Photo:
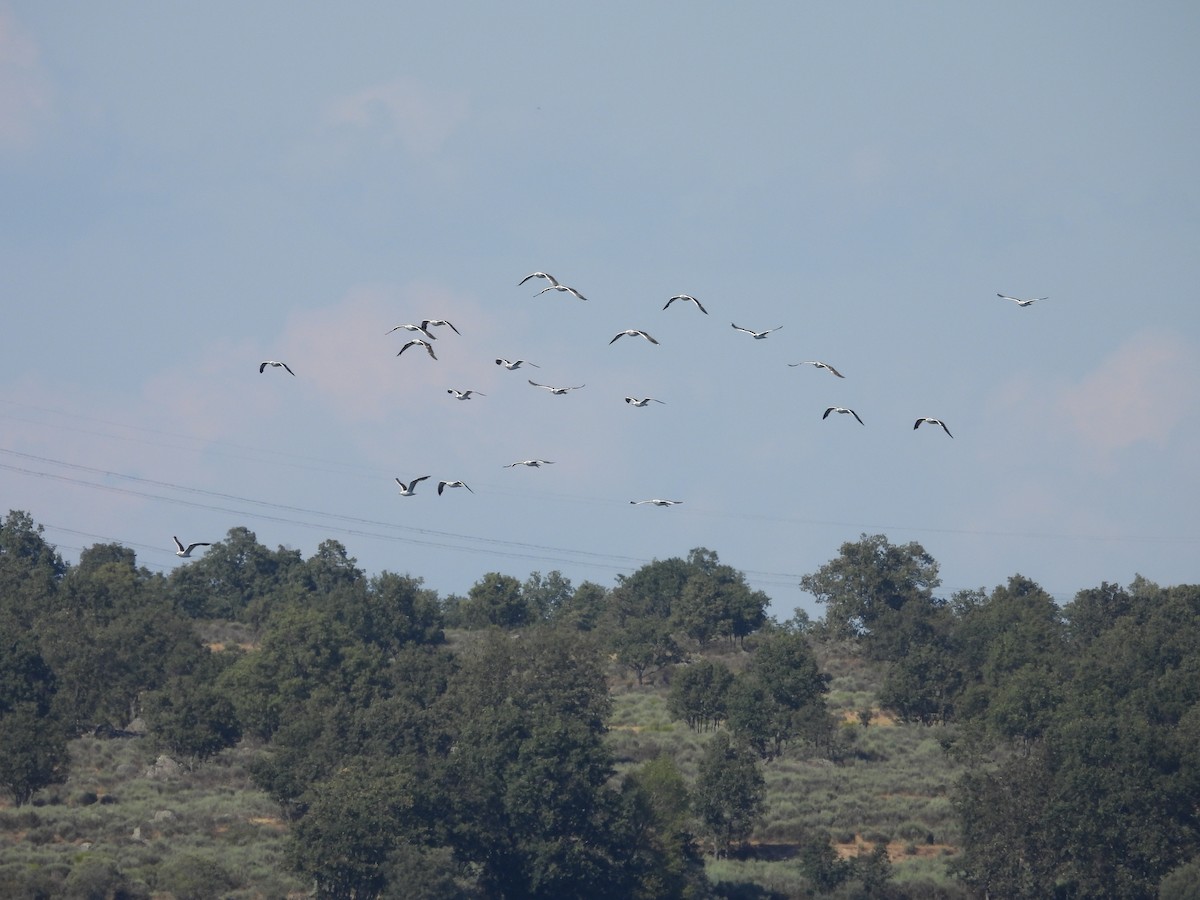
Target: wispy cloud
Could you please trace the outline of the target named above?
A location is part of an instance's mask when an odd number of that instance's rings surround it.
[[[38,125],[50,114],[50,89],[39,60],[39,51],[35,41],[20,25],[6,6],[0,6],[0,147],[26,147],[33,141]]]
[[[1173,334],[1154,331],[1135,335],[1127,340],[1076,383],[1060,389],[1055,406],[1074,436],[1092,453],[1104,461],[1114,452],[1144,442],[1164,444],[1184,419],[1194,415],[1198,390],[1195,348]]]

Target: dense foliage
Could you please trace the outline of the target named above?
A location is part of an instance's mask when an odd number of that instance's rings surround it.
[[[524,581],[493,571],[462,597],[440,598],[409,574],[366,575],[337,541],[324,541],[312,557],[264,547],[243,527],[166,576],[149,572],[127,548],[106,543],[83,550],[77,565],[65,565],[27,513],[13,512],[0,522],[0,787],[20,807],[65,780],[70,738],[143,722],[157,750],[198,771],[237,747],[287,823],[290,867],[321,897],[704,897],[720,891],[705,874],[705,859],[743,857],[762,818],[772,770],[789,758],[837,768],[864,754],[829,712],[828,648],[883,673],[877,702],[889,713],[935,736],[965,774],[952,791],[963,851],[954,858],[960,896],[1109,897],[1187,896],[1200,859],[1200,586],[1159,587],[1142,579],[1085,590],[1062,609],[1033,581],[1016,574],[1003,585],[939,598],[937,564],[917,543],[893,547],[883,535],[864,536],[802,582],[826,607],[824,621],[777,624],[766,618],[767,598],[708,549],[648,564],[608,587],[535,572]],[[911,896],[894,882],[884,838],[855,859],[840,858],[827,831],[817,829],[797,841],[797,872],[814,896]],[[696,744],[691,755],[615,756],[610,736],[613,679],[620,676],[634,693],[655,691]],[[61,893],[146,893],[110,863],[83,856],[71,869],[38,877]],[[193,854],[164,865],[156,890],[185,897],[196,883],[229,889],[234,876],[213,857]],[[874,711],[862,708],[855,727],[866,731]],[[223,629],[238,639],[212,640]]]

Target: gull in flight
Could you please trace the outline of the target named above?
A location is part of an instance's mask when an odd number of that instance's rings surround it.
[[[540,366],[524,360],[520,359],[513,361],[501,358],[497,358],[494,362],[498,365],[501,365],[510,371],[518,368],[522,365],[528,365],[533,367],[540,368]]]
[[[628,397],[625,397],[625,402],[636,407],[643,407],[647,406],[649,402],[657,402],[665,405],[664,401],[649,397],[643,398]]]
[[[610,345],[623,336],[639,336],[656,345],[660,342],[648,333],[644,331],[633,329],[627,329],[620,332],[610,341]]]
[[[937,425],[941,426],[948,436],[953,437],[946,425],[942,420],[930,417],[922,417],[917,419],[913,427],[915,431],[921,424],[926,423],[933,425]]]
[[[457,400],[469,400],[473,395],[478,396],[487,396],[480,392],[472,390],[461,391],[454,389],[448,389],[448,393],[453,394]]]
[[[429,478],[429,475],[415,478],[407,484],[403,482],[397,477],[395,480],[400,487],[400,496],[413,496],[417,486],[420,482]]]
[[[438,495],[441,495],[446,487],[455,488],[466,488],[469,492],[473,492],[466,483],[460,480],[454,481],[439,481],[437,491]]]
[[[682,294],[671,297],[663,308],[665,311],[674,301],[678,300],[692,303],[703,313],[707,315],[707,311],[695,297],[685,294]]]
[[[531,459],[529,460],[524,460],[505,465],[504,467],[509,468],[518,466],[539,467],[543,465],[554,464],[552,461],[537,459]]]
[[[548,273],[538,271],[529,274],[517,284],[520,285],[533,278],[540,278],[549,281],[549,286],[538,292],[537,296],[548,291],[554,290],[570,293],[582,301],[588,299],[574,289],[560,283],[555,277]]]
[[[431,324],[431,320],[424,320],[419,324],[412,324],[408,323],[396,325],[384,334],[390,334],[398,330],[403,329],[414,332],[419,332],[425,336],[428,340],[436,340],[436,336],[429,331],[427,327]]]
[[[580,300],[585,301],[588,299],[575,289],[568,286],[556,283],[544,288],[534,296],[538,296],[549,291],[556,291],[569,293],[576,297]]]
[[[452,323],[447,320],[441,319],[430,319],[428,320],[423,320],[421,324],[421,329],[432,338],[433,336],[427,329],[432,326],[448,326],[457,334],[462,335]]]
[[[273,360],[268,360],[260,363],[259,371],[261,375],[264,371],[267,366],[275,367],[281,367],[294,376],[294,373],[287,364],[281,361]]]
[[[735,324],[731,323],[732,327],[737,330],[747,333],[751,335],[758,340],[765,339],[771,332],[782,329],[782,326],[760,332],[756,332],[752,330],[738,326]]]
[[[564,395],[570,391],[586,387],[586,385],[575,386],[571,387],[557,387],[536,383],[529,379],[529,384],[547,390],[556,395]]]
[[[821,418],[824,419],[828,417],[831,412],[836,412],[842,414],[851,414],[861,424],[865,424],[854,410],[842,407],[828,407]]]
[[[423,346],[431,357],[436,360],[437,358],[431,345],[429,342],[422,339],[414,339],[407,342],[396,355],[399,356],[407,349],[412,346],[417,345]]]
[[[1016,303],[1021,307],[1027,307],[1039,300],[1050,299],[1047,297],[1035,297],[1022,299],[998,293],[997,296],[1003,299],[1011,300]]]
[[[668,507],[674,505],[680,504],[684,501],[665,499],[653,498],[655,499],[650,499],[634,501],[630,501],[631,505],[650,504],[662,507]]]
[[[837,377],[844,378],[845,376],[843,375],[832,366],[826,363],[819,361],[806,361],[796,364],[788,364],[790,368],[805,365],[811,365],[817,368],[826,370]]]
[[[183,558],[189,558],[193,550],[198,547],[206,547],[212,544],[209,542],[193,542],[185,546],[176,536],[172,536],[177,549],[175,552],[178,557]]]

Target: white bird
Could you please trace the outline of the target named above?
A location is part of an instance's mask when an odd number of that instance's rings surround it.
[[[504,467],[509,468],[518,466],[539,467],[543,465],[554,464],[552,461],[536,459],[518,461],[504,466]]]
[[[752,335],[755,339],[760,340],[765,338],[774,331],[779,330],[784,326],[779,326],[775,328],[760,332],[756,332],[752,330],[741,327],[731,323],[732,327],[735,329]]]
[[[788,364],[790,368],[805,365],[811,365],[817,368],[826,370],[837,377],[844,378],[845,376],[843,375],[832,366],[826,363],[819,361],[805,361],[795,364]]]
[[[447,320],[441,319],[429,319],[422,321],[421,328],[432,337],[432,335],[427,329],[432,326],[448,326],[457,334],[462,335],[452,323]]]
[[[193,550],[198,547],[206,547],[212,544],[209,542],[193,542],[185,546],[176,536],[172,536],[176,547],[176,555],[181,558],[189,558]]]
[[[529,384],[547,390],[556,395],[564,395],[570,391],[586,387],[586,385],[575,386],[571,387],[557,387],[536,383],[529,379]]]
[[[397,325],[385,333],[385,335],[390,334],[398,330],[403,329],[414,332],[420,332],[430,340],[436,340],[436,336],[428,330],[429,320],[425,320],[418,324],[405,323]]]
[[[430,343],[421,339],[414,339],[407,342],[396,355],[399,356],[407,349],[412,346],[417,345],[423,346],[431,357],[436,360],[437,358]]]
[[[559,284],[558,280],[553,276],[548,273],[537,271],[524,277],[518,284],[518,286],[522,285],[527,281],[533,278],[539,278],[547,280],[552,286]]]
[[[827,418],[831,412],[836,412],[842,414],[851,414],[861,424],[865,424],[854,410],[848,408],[838,407],[828,407],[821,418],[823,419]]]
[[[1003,299],[1011,300],[1016,303],[1021,307],[1027,307],[1039,300],[1050,299],[1047,297],[1036,297],[1023,299],[997,293],[997,296]]]
[[[647,406],[649,402],[657,402],[661,404],[665,404],[665,402],[657,399],[648,397],[644,398],[627,397],[625,397],[625,402],[636,407],[643,407]]]
[[[948,436],[953,437],[945,423],[940,419],[929,417],[922,417],[917,419],[913,427],[915,431],[922,423],[932,424],[941,426]]]
[[[446,487],[455,488],[466,488],[468,491],[473,493],[473,490],[464,482],[460,480],[454,481],[439,481],[437,490],[438,496],[442,495],[443,491]]]
[[[264,371],[267,366],[275,367],[281,367],[294,376],[294,373],[286,363],[275,360],[268,360],[260,363],[259,371],[261,375]]]
[[[417,486],[420,482],[429,478],[429,475],[415,478],[408,483],[402,482],[399,478],[395,478],[396,483],[400,486],[400,496],[413,496]]]
[[[707,311],[695,297],[685,294],[682,294],[671,297],[663,308],[665,311],[674,301],[679,300],[692,303],[703,313],[707,315]]]
[[[644,331],[633,329],[627,329],[620,332],[610,341],[610,345],[623,336],[639,336],[656,345],[660,342],[648,333]]]
[[[630,501],[631,505],[650,504],[662,507],[666,507],[674,505],[680,504],[684,501],[654,498],[655,499],[650,499],[635,501]]]
[[[568,286],[556,283],[549,286],[538,292],[535,297],[547,292],[548,291],[556,291],[569,293],[583,301],[587,301],[588,298],[584,297],[580,292],[573,288]]]
[[[494,361],[497,365],[501,365],[510,371],[517,369],[523,365],[528,365],[534,367],[540,368],[540,366],[524,360],[519,359],[514,361],[510,361],[502,358],[498,358]]]
[[[461,400],[469,400],[473,395],[478,396],[487,396],[480,392],[472,390],[461,391],[454,389],[448,389],[447,392],[455,396],[456,399]]]

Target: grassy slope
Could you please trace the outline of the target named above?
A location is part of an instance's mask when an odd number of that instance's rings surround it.
[[[164,900],[188,881],[223,885],[223,889],[186,895],[241,899],[304,896],[304,885],[289,873],[282,857],[287,832],[274,804],[253,786],[246,767],[255,750],[247,745],[224,752],[194,771],[156,777],[146,774],[156,755],[149,738],[84,739],[73,741],[71,773],[67,783],[43,791],[30,807],[0,807],[0,894],[7,883],[64,885],[72,870],[89,861],[115,869]],[[708,872],[714,881],[756,885],[787,897],[804,885],[794,854],[809,834],[827,834],[843,856],[868,851],[875,840],[887,841],[896,883],[919,880],[953,890],[945,865],[954,858],[959,836],[947,793],[959,772],[938,746],[940,730],[894,723],[874,706],[879,674],[856,656],[819,648],[820,668],[832,676],[828,704],[843,721],[843,737],[852,751],[837,765],[794,748],[764,767],[768,792],[765,816],[751,838],[756,851],[751,859],[711,861]],[[621,769],[668,751],[691,779],[710,733],[697,734],[667,715],[664,686],[640,686],[616,671],[611,679],[614,707],[609,739]],[[718,657],[736,671],[743,667],[747,654],[736,651]],[[871,723],[864,728],[858,716],[861,710],[872,710]]]
[[[955,894],[955,886],[947,870],[957,853],[959,834],[948,791],[961,772],[940,748],[941,729],[898,723],[875,706],[880,673],[857,656],[829,648],[817,648],[821,669],[832,676],[827,704],[842,721],[842,737],[851,752],[837,764],[812,756],[802,747],[794,747],[764,767],[767,790],[766,812],[750,839],[756,850],[751,859],[711,861],[708,872],[713,880],[756,884],[767,890],[793,896],[804,884],[794,855],[808,835],[827,834],[843,857],[870,852],[873,842],[886,841],[896,883],[923,881]],[[622,677],[613,683],[614,711],[610,741],[621,765],[631,765],[665,752],[672,753],[686,777],[692,778],[708,734],[697,734],[680,722],[672,722],[666,711],[666,689],[661,686],[639,686]],[[717,657],[737,672],[747,655],[736,652]],[[870,710],[870,724],[863,726],[858,713]]]
[[[143,885],[155,898],[212,896],[241,900],[306,896],[303,884],[288,872],[282,856],[286,829],[278,817],[278,807],[252,785],[246,767],[254,751],[242,746],[225,752],[191,772],[182,769],[172,774],[148,775],[156,757],[149,738],[98,739],[86,736],[71,743],[71,773],[66,783],[42,791],[30,806],[0,809],[0,894],[7,896],[36,896],[35,888],[49,889],[51,896],[60,896],[84,868],[116,870],[130,883]]]

